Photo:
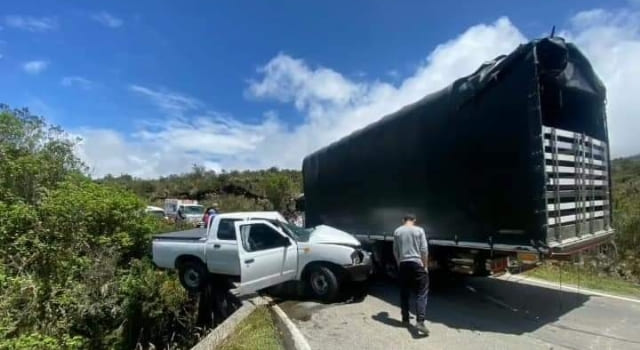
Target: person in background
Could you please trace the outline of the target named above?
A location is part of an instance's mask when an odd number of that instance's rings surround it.
[[[217,207],[218,207],[216,203],[206,209],[203,217],[204,227],[207,228],[209,224],[215,216],[219,213]]]
[[[427,303],[429,284],[429,277],[427,268],[428,256],[428,246],[425,231],[420,227],[415,225],[416,217],[412,214],[406,214],[404,217],[404,224],[395,230],[394,235],[393,251],[398,267],[398,273],[401,285],[401,311],[403,324],[409,326],[409,297],[412,290],[416,295],[416,329],[426,335],[430,334],[424,323]]]
[[[186,217],[183,212],[184,208],[182,205],[180,205],[176,213],[176,218],[175,223],[178,225],[182,225],[184,222],[186,218]]]
[[[202,219],[204,229],[205,228],[208,226],[209,212],[210,211],[212,207],[207,207],[205,210]]]
[[[304,222],[301,213],[296,211],[293,218],[293,224],[299,227],[304,227]]]
[[[295,224],[294,219],[295,221],[295,215],[292,211],[288,210],[284,212],[283,215],[285,217],[286,221],[292,224]]]

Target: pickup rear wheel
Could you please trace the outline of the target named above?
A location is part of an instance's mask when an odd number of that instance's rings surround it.
[[[316,298],[326,302],[334,301],[338,295],[339,291],[339,285],[338,278],[334,272],[330,268],[323,266],[312,266],[307,276],[307,281],[306,281],[308,289],[314,298]]]
[[[207,279],[208,273],[206,267],[200,262],[192,260],[188,260],[181,263],[178,268],[179,272],[179,278],[182,285],[187,291],[192,292],[199,292],[205,287]]]

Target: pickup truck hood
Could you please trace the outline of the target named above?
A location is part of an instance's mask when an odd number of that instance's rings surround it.
[[[316,227],[315,227],[311,233],[309,240],[310,243],[331,244],[339,244],[353,246],[360,246],[361,244],[355,237],[348,233],[326,225],[321,225]]]

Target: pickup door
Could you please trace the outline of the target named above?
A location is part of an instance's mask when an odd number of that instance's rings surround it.
[[[238,239],[237,250],[240,262],[240,270],[241,282],[240,289],[243,293],[249,293],[290,280],[295,279],[297,268],[297,243],[271,223],[265,220],[235,221],[236,236]]]
[[[234,223],[240,220],[235,218],[223,218],[218,221],[216,226],[212,226],[212,222],[209,224],[210,228],[209,239],[206,244],[206,258],[208,270],[212,273],[235,276],[240,276],[240,261],[238,258],[238,247]]]

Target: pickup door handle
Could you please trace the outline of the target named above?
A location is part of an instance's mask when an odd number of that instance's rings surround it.
[[[253,263],[255,260],[253,258],[245,260],[245,263],[248,264]]]
[[[214,243],[213,248],[217,249],[221,247],[221,245],[219,244],[215,244]]]

